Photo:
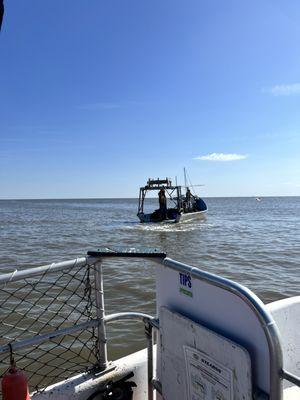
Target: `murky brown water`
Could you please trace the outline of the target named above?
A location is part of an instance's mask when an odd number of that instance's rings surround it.
[[[0,201],[0,268],[3,272],[61,261],[85,255],[85,251],[106,245],[118,245],[159,247],[167,251],[169,256],[211,272],[233,279],[249,287],[266,302],[298,294],[300,289],[300,198],[265,198],[259,203],[253,198],[206,199],[209,209],[206,220],[181,224],[168,225],[162,224],[144,225],[137,222],[136,214],[137,200],[84,200]],[[105,274],[105,293],[107,313],[134,310],[153,314],[155,309],[154,296],[154,270],[150,263],[142,262],[129,262],[125,260],[104,264]],[[121,324],[109,329],[110,340],[110,356],[114,358],[142,347],[144,342],[136,325]],[[154,199],[153,207],[157,206]]]

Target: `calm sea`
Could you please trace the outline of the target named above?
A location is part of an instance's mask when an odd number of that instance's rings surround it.
[[[227,277],[247,286],[266,302],[299,294],[300,286],[300,197],[286,198],[263,198],[260,203],[253,198],[205,198],[209,209],[205,220],[179,224],[140,224],[136,217],[137,199],[52,200],[0,201],[0,268],[1,272],[41,265],[82,256],[89,250],[106,245],[148,246],[161,248],[167,252],[170,257],[199,267],[207,271]],[[154,268],[143,262],[135,263],[119,262],[105,264],[105,291],[107,312],[136,310],[153,314],[155,309],[154,298]],[[122,325],[110,332],[113,338],[110,353],[112,357],[117,357],[124,353],[142,347],[142,341],[133,328]],[[152,199],[153,208],[157,207],[157,200]]]

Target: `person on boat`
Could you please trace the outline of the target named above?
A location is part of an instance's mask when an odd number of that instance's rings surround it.
[[[185,201],[185,209],[188,211],[190,211],[192,207],[192,198],[194,197],[191,192],[189,188],[190,187],[187,187]]]
[[[188,203],[191,199],[192,194],[189,188],[187,186],[186,195],[186,200]]]
[[[167,206],[167,201],[165,193],[165,189],[163,187],[159,192],[158,194],[159,198],[159,208],[161,215],[162,219],[164,219],[166,218]]]

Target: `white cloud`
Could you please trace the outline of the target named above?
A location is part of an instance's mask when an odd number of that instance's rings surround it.
[[[246,159],[248,157],[247,153],[246,155],[238,154],[233,154],[227,153],[229,154],[221,153],[212,153],[207,155],[199,156],[194,158],[195,160],[210,161],[219,161],[223,162],[228,161],[233,161]]]
[[[299,95],[300,93],[300,83],[293,83],[295,84],[290,84],[276,85],[270,88],[264,89],[263,88],[263,92],[268,93],[269,93],[274,96],[282,96]]]

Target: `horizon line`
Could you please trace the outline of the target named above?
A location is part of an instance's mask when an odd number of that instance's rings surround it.
[[[134,200],[134,199],[138,201],[139,197],[56,197],[47,198],[0,198],[0,201],[34,201],[39,200],[37,201],[43,200],[47,201],[48,200]],[[207,199],[220,198],[258,198],[256,197],[262,198],[293,197],[300,197],[300,195],[249,195],[247,196],[198,196],[198,197]],[[147,197],[153,199],[151,198],[155,199],[158,197]]]

